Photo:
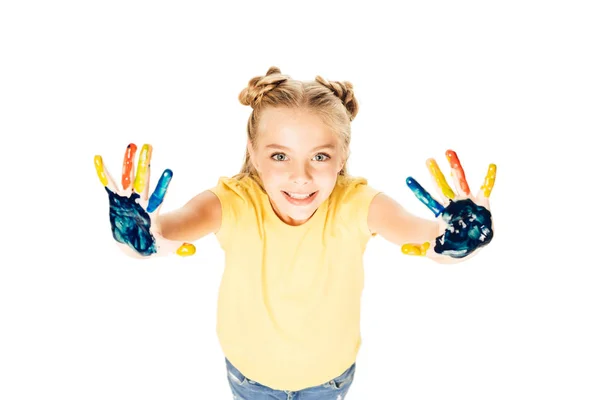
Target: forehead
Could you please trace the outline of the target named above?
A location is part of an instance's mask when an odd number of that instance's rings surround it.
[[[326,125],[318,115],[302,109],[276,108],[270,108],[264,110],[258,125],[258,141],[259,145],[264,146],[271,144],[277,144],[290,147],[293,146],[304,145],[309,146],[325,144],[336,144],[337,137],[327,124]]]

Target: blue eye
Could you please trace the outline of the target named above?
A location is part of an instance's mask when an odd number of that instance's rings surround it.
[[[284,153],[275,153],[270,156],[272,160],[281,162],[282,161],[286,161],[287,157]],[[322,162],[326,161],[331,158],[328,154],[324,153],[320,153],[315,156],[315,158],[320,157],[322,158],[315,161]]]
[[[321,156],[325,157],[325,159],[319,160],[316,161],[320,161],[322,162],[327,160],[331,158],[328,154],[322,153],[320,153],[315,156],[316,157]]]
[[[275,160],[276,161],[284,161],[285,159],[285,155],[284,153],[275,153],[271,155],[271,158]],[[275,158],[278,156],[283,156],[284,158],[284,159],[280,158]]]

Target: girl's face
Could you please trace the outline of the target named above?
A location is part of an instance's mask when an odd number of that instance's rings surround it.
[[[273,209],[282,221],[290,225],[301,225],[310,218],[322,202],[328,198],[336,183],[338,174],[344,164],[345,159],[337,135],[326,126],[318,116],[303,110],[282,108],[269,108],[264,111],[259,122],[256,149],[248,142],[248,151],[270,200]]]

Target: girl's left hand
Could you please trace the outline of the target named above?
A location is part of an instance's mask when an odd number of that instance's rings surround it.
[[[451,167],[451,174],[457,194],[451,189],[439,167],[434,159],[427,159],[427,166],[443,201],[443,205],[438,202],[415,180],[411,177],[407,178],[406,182],[417,198],[433,212],[439,221],[440,228],[437,237],[431,240],[433,247],[429,241],[422,244],[409,243],[402,246],[402,253],[409,255],[427,256],[441,262],[452,262],[473,255],[483,247],[490,243],[493,237],[493,224],[489,204],[489,198],[495,182],[496,172],[496,164],[490,164],[484,181],[476,197],[472,195],[460,162],[455,152],[447,149],[446,155]]]

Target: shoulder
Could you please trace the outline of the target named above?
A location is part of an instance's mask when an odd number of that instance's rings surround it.
[[[216,234],[222,248],[226,250],[230,248],[231,237],[235,236],[236,229],[238,229],[243,221],[247,221],[246,217],[256,212],[256,205],[260,195],[261,186],[250,176],[246,174],[239,174],[232,177],[222,176],[219,178],[217,183],[213,188],[209,189],[219,200],[221,208],[221,225],[219,230]]]
[[[260,184],[252,177],[247,174],[239,174],[232,177],[223,176],[219,178],[216,186],[209,190],[222,200],[235,201],[242,201],[246,202],[252,199],[261,188]]]
[[[339,176],[335,187],[331,195],[330,204],[336,210],[336,214],[345,222],[345,225],[357,227],[360,234],[367,238],[371,236],[367,221],[370,206],[374,198],[381,192],[370,186],[366,178],[362,177],[344,176]]]
[[[339,202],[346,203],[350,201],[354,202],[359,201],[368,201],[374,197],[379,191],[370,186],[366,178],[362,177],[347,176],[341,175],[338,178],[332,194],[332,200]]]

